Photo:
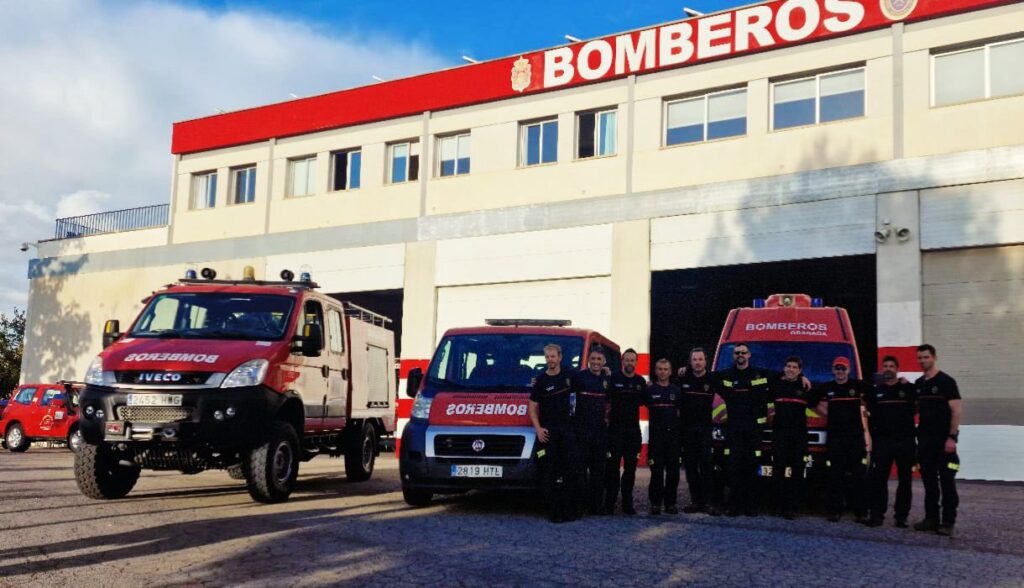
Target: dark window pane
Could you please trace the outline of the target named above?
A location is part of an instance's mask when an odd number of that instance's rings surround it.
[[[708,139],[712,139],[742,135],[746,134],[746,117],[710,122],[708,126]]]
[[[525,165],[535,165],[540,163],[540,125],[533,125],[526,128],[526,144]]]
[[[414,155],[410,157],[409,164],[409,181],[415,181],[418,179],[419,163],[419,155]]]
[[[595,146],[594,142],[595,132],[595,117],[594,113],[585,113],[578,116],[577,158],[586,158],[595,156]]]
[[[702,141],[703,139],[703,124],[699,125],[693,125],[667,129],[666,145],[672,145]]]
[[[207,205],[210,209],[215,206],[216,189],[217,181],[217,174],[211,174],[207,194]]]
[[[441,168],[440,170],[441,176],[450,176],[456,174],[455,160],[446,160],[441,162]]]
[[[336,191],[339,190],[343,190],[347,188],[347,180],[348,154],[347,152],[334,153],[334,176],[332,184],[332,189]]]
[[[361,151],[356,151],[351,153],[351,159],[349,163],[349,189],[356,189],[360,187],[361,163]]]
[[[775,104],[774,111],[774,129],[781,129],[804,125],[815,124],[815,100],[811,98],[806,99],[780,103]]]
[[[466,157],[467,158],[461,158],[457,160],[457,174],[466,174],[470,172],[470,158]]]
[[[543,135],[542,139],[543,143],[542,158],[542,163],[557,162],[557,151],[558,131],[557,122],[552,121],[543,124]]]
[[[392,160],[392,164],[391,183],[398,183],[406,181],[406,171],[407,157],[403,156],[395,156]]]
[[[821,122],[831,121],[863,116],[864,114],[864,91],[854,91],[845,93],[823,96],[821,100],[820,111],[820,116]]]

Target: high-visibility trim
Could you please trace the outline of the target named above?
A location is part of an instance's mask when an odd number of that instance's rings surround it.
[[[712,412],[712,417],[716,417],[720,414],[726,409],[726,405],[724,404],[720,404],[720,405],[714,408]]]
[[[758,423],[756,424],[766,424],[767,422],[767,417],[759,417],[756,422]]]
[[[539,458],[544,457],[546,454],[546,449],[540,449],[542,450],[538,450],[536,456]]]
[[[724,451],[724,455],[728,456],[729,454],[730,456],[730,449],[726,448]]]
[[[751,381],[751,385],[754,386],[763,385],[768,383],[768,379],[763,377]]]
[[[755,450],[755,456],[757,457],[761,457],[762,455],[762,451],[760,450]]]
[[[947,466],[950,470],[957,471],[959,471],[960,467],[960,464],[952,462],[949,462]]]
[[[732,388],[734,385],[732,381],[728,380],[722,380],[722,385],[725,387]]]

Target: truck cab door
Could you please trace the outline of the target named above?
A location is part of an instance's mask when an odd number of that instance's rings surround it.
[[[348,401],[349,381],[351,377],[349,373],[349,357],[346,342],[345,321],[340,309],[332,306],[327,309],[327,327],[325,331],[327,342],[327,352],[325,356],[328,371],[327,382],[327,396],[324,423],[324,429],[344,429],[348,415]]]
[[[38,388],[31,397],[30,403],[26,410],[26,414],[23,421],[24,434],[31,437],[44,436],[48,436],[49,429],[52,428],[52,417],[47,421],[47,408],[42,403],[46,390],[45,388]]]
[[[304,405],[305,421],[304,431],[315,432],[322,430],[326,410],[328,381],[328,363],[326,350],[321,349],[321,354],[316,357],[301,357],[300,362],[298,387]],[[322,332],[326,333],[323,305],[319,300],[309,298],[304,301],[302,325],[309,324],[315,324],[320,326]]]
[[[65,438],[70,420],[68,411],[62,390],[58,388],[47,388],[41,392],[40,407],[41,417],[39,422],[40,436],[59,438]]]

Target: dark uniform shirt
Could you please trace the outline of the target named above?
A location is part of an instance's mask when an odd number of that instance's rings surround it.
[[[648,409],[650,427],[661,430],[678,429],[679,409],[682,392],[676,385],[672,384],[663,386],[653,382],[646,390],[643,402]]]
[[[915,421],[914,423],[916,392],[914,386],[908,383],[898,382],[892,385],[882,383],[874,385],[874,390],[865,399],[869,415],[869,425],[872,435],[877,435],[889,437],[913,437],[915,430]]]
[[[603,373],[594,374],[588,370],[577,373],[575,420],[578,431],[587,432],[594,432],[603,431],[606,427],[606,412],[609,401],[610,376]]]
[[[727,426],[732,427],[753,428],[764,426],[766,422],[770,380],[779,377],[778,373],[751,367],[742,370],[732,367],[717,373],[715,389],[725,402],[727,414]]]
[[[833,381],[820,385],[816,390],[815,405],[820,398],[828,402],[828,411],[827,418],[829,435],[838,436],[847,436],[862,435],[864,431],[861,414],[861,410],[866,394],[866,386],[861,380],[849,379],[843,385]]]
[[[918,435],[925,436],[946,436],[950,434],[951,417],[950,400],[957,400],[961,398],[956,381],[946,373],[940,371],[932,379],[918,378],[915,383],[919,413]]]
[[[609,423],[609,428],[615,430],[639,430],[639,408],[642,402],[647,386],[647,382],[643,377],[636,374],[630,377],[620,372],[610,376],[610,399],[611,409]]]
[[[781,378],[776,378],[771,381],[771,397],[774,405],[773,430],[778,431],[805,433],[807,429],[807,423],[806,410],[813,395],[804,389],[803,382],[801,378],[791,381]]]
[[[677,380],[682,393],[682,399],[680,411],[681,422],[684,427],[692,427],[712,424],[712,415],[714,392],[711,372],[706,372],[701,376],[695,376],[691,370],[687,370],[686,374]]]
[[[530,400],[538,403],[540,425],[544,428],[569,426],[572,420],[572,394],[577,385],[577,372],[563,367],[558,375],[552,376],[544,372],[537,376],[530,396]]]

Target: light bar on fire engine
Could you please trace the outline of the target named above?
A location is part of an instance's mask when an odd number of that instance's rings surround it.
[[[572,325],[572,321],[563,319],[486,319],[485,324],[491,326],[523,326],[544,327],[548,326],[563,327],[567,327]]]

